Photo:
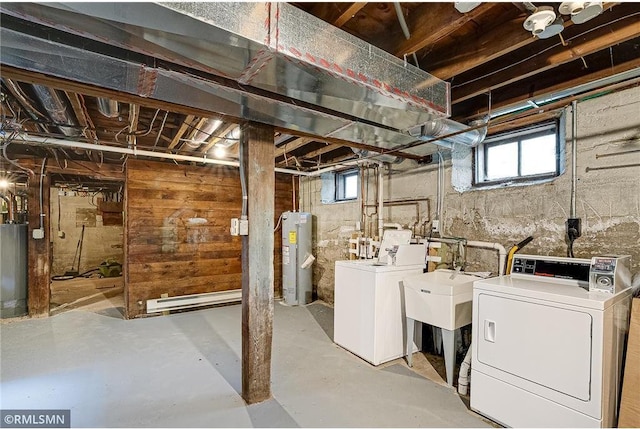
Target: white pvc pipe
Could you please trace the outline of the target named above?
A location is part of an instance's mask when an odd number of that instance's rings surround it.
[[[384,198],[383,191],[383,168],[381,164],[378,167],[378,227],[379,237],[378,239],[382,242],[384,226],[383,215],[383,207],[384,209],[383,202]]]
[[[506,257],[507,253],[506,249],[501,244],[497,243],[486,242],[478,241],[467,241],[465,246],[472,247],[490,249],[499,250],[499,274],[502,275],[504,274]]]
[[[472,343],[471,343],[463,361],[461,365],[459,373],[458,386],[458,393],[461,395],[467,395],[468,391],[469,379],[469,374],[471,366],[472,348]]]
[[[499,250],[499,275],[504,275],[506,257],[507,255],[506,249],[501,244],[497,243],[486,242],[480,241],[466,241],[465,246],[470,247]],[[461,241],[453,238],[439,238],[435,237],[427,239],[428,241],[448,243],[456,243]]]
[[[311,176],[311,177],[320,175],[326,172],[330,172],[345,167],[357,165],[368,160],[361,159],[357,160],[349,161],[345,162],[318,170],[312,172],[308,172],[300,175]]]
[[[572,137],[571,148],[572,152],[571,165],[571,181],[570,204],[570,218],[576,218],[576,200],[577,178],[577,134],[578,130],[577,121],[577,100],[572,100]]]
[[[402,230],[403,228],[403,226],[401,224],[397,223],[384,223],[384,227],[389,228],[395,228],[398,230]]]
[[[156,152],[134,148],[126,148],[67,140],[54,138],[33,136],[25,134],[20,134],[12,141],[19,143],[34,143],[44,145],[56,146],[98,151],[148,157],[152,158],[167,159],[179,161],[187,161],[207,164],[224,165],[228,166],[239,167],[239,162],[185,155],[181,155],[161,152]],[[275,172],[306,176],[310,175],[310,173],[280,168],[274,168]]]

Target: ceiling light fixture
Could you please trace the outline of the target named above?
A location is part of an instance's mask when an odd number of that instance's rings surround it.
[[[538,39],[546,39],[559,34],[563,31],[564,27],[564,22],[562,17],[557,17],[554,21],[545,28],[541,33],[537,34]]]
[[[467,13],[471,11],[477,7],[482,3],[480,2],[455,2],[454,5],[455,9],[459,11],[461,13]]]
[[[538,36],[546,30],[547,26],[553,23],[556,18],[556,14],[552,7],[546,6],[542,6],[537,8],[535,12],[530,15],[524,22],[523,26],[526,30],[531,31],[534,36]]]
[[[227,152],[225,147],[217,145],[215,145],[214,148],[213,153],[214,157],[219,158],[219,159],[222,158],[226,157]]]
[[[582,2],[584,1],[575,1],[573,2],[563,2],[559,7],[559,12],[564,15],[571,15],[571,20],[576,24],[580,24],[588,21],[603,13],[602,1]]]

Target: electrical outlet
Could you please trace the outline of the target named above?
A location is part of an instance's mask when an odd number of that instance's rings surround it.
[[[577,238],[581,236],[581,219],[579,218],[568,218],[567,221],[566,225],[567,231],[567,235],[572,235],[568,233],[572,230],[573,234],[573,238]]]
[[[441,232],[440,231],[440,225],[439,220],[433,220],[432,223],[432,229],[431,227],[432,232],[437,233]]]
[[[231,225],[230,232],[232,236],[236,236],[240,235],[239,231],[240,227],[239,223],[239,219],[235,218],[231,219]]]
[[[58,233],[57,234],[59,238],[63,239],[65,238],[65,234],[64,231],[58,231]]]
[[[245,236],[249,234],[249,226],[248,219],[240,219],[239,224],[239,235]]]

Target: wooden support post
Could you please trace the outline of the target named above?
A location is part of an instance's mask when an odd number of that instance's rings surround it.
[[[34,174],[29,176],[28,185],[28,235],[28,310],[30,316],[48,316],[50,303],[50,224],[49,217],[50,183],[49,177],[45,174],[41,177],[41,165],[33,169]],[[33,239],[33,231],[39,229],[41,224],[41,213],[43,213],[42,220],[44,232],[44,237],[40,239]],[[42,206],[40,202],[40,191],[42,187]]]
[[[249,124],[242,127],[240,142],[248,195],[249,236],[242,236],[242,396],[248,404],[261,402],[270,398],[272,337],[274,304],[274,231],[274,200],[275,188],[274,155],[274,132],[272,127],[255,124]]]

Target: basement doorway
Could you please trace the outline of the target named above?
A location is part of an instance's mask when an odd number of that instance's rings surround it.
[[[103,182],[93,181],[84,177],[71,178],[67,176],[58,178],[53,175],[52,180],[50,200],[51,250],[51,284],[50,314],[53,315],[74,309],[80,309],[118,318],[124,318],[124,280],[122,269],[124,255],[123,248],[123,215],[124,183],[115,181]]]

